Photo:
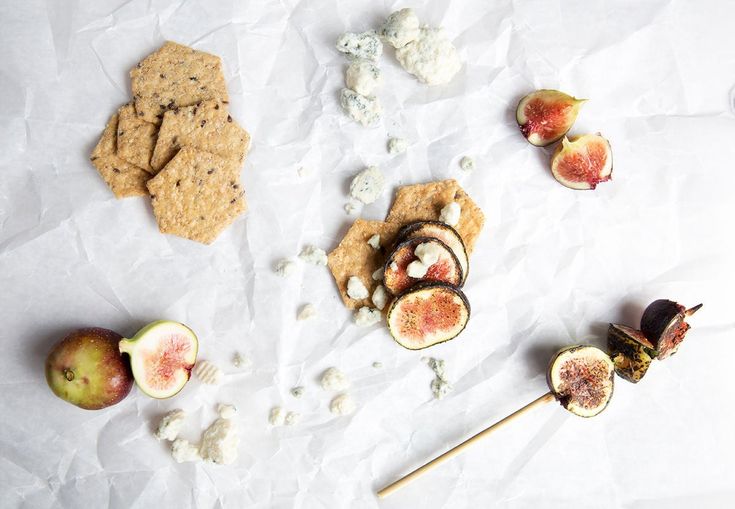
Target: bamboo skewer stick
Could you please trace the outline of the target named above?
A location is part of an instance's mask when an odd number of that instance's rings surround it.
[[[438,466],[448,460],[453,458],[478,441],[517,418],[539,406],[555,400],[554,395],[550,392],[547,393],[476,434],[458,445],[449,450],[377,492],[378,498],[384,498],[391,494],[420,476]]]

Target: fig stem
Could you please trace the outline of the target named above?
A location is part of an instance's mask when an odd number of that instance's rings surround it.
[[[699,310],[699,309],[704,305],[700,303],[700,304],[686,310],[685,312],[685,316],[689,317]]]
[[[444,462],[458,455],[476,442],[517,418],[541,405],[555,400],[555,396],[550,392],[548,392],[502,419],[483,430],[425,464],[377,492],[378,498],[384,498],[396,491],[418,477],[443,463]]]

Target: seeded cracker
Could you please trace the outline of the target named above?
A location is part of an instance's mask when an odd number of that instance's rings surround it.
[[[383,265],[386,255],[382,248],[376,250],[368,244],[368,240],[375,234],[381,235],[381,246],[391,249],[400,224],[357,219],[352,225],[338,246],[328,256],[328,266],[335,280],[341,296],[346,307],[352,310],[364,306],[374,307],[369,297],[365,299],[357,300],[351,299],[347,294],[347,281],[352,276],[357,276],[368,289],[370,296],[381,282],[372,280],[372,274]]]
[[[484,225],[485,218],[481,210],[455,180],[449,180],[401,187],[398,191],[386,221],[391,222],[396,222],[402,225],[424,220],[439,220],[440,212],[443,207],[452,201],[456,201],[461,207],[460,221],[455,228],[461,236],[465,244],[468,254],[472,252],[476,240]]]
[[[137,113],[142,119],[159,125],[166,110],[192,105],[200,101],[216,99],[224,103],[228,103],[228,96],[220,58],[214,55],[193,49],[167,40],[161,48],[147,57],[130,71],[131,83]]]
[[[164,115],[157,141],[151,162],[151,166],[156,170],[162,168],[178,151],[180,147],[189,146],[218,155],[225,158],[232,159],[242,165],[250,143],[250,135],[228,114],[226,105],[216,101],[203,101],[195,105],[167,111]]]
[[[150,164],[158,130],[155,124],[146,121],[138,116],[132,103],[122,106],[118,111],[119,119],[117,130],[117,156],[150,173],[155,174]]]
[[[148,182],[148,188],[151,194],[153,209],[161,232],[173,234],[206,244],[213,242],[220,233],[240,214],[247,209],[239,177],[241,162],[222,158],[216,155],[186,147],[179,151],[160,173]]]
[[[143,196],[147,194],[146,181],[150,178],[150,174],[120,158],[116,154],[116,135],[118,124],[118,114],[116,113],[109,120],[97,145],[91,155],[92,163],[117,198],[121,198],[133,196]]]

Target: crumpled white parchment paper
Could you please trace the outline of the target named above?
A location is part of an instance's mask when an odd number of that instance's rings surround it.
[[[735,496],[734,390],[731,381],[733,254],[735,127],[730,91],[735,84],[735,6],[727,2],[655,1],[607,3],[571,1],[429,2],[286,1],[276,2],[125,0],[60,2],[28,0],[0,3],[0,409],[0,489],[3,507],[258,507],[267,508],[546,507],[725,507]],[[87,159],[109,115],[130,97],[127,70],[168,38],[223,57],[234,116],[251,132],[254,146],[242,173],[251,210],[209,247],[158,233],[147,199],[115,200]],[[353,326],[325,267],[302,266],[286,281],[271,271],[275,260],[297,254],[305,242],[333,249],[351,220],[343,211],[350,176],[371,163],[383,169],[392,191],[360,213],[365,218],[384,218],[396,185],[456,177],[484,210],[488,221],[474,254],[467,288],[474,315],[461,338],[422,353],[403,350],[391,341],[385,328],[360,329]],[[557,347],[582,340],[600,344],[609,320],[636,325],[645,304],[660,297],[704,305],[680,354],[654,367],[638,387],[620,381],[608,411],[590,421],[569,416],[555,404],[544,407],[381,503],[375,490],[544,392],[545,363]],[[180,319],[201,337],[201,357],[217,363],[228,373],[224,385],[213,389],[193,380],[175,400],[154,401],[135,390],[123,403],[99,412],[82,411],[55,398],[46,386],[41,365],[50,346],[73,328],[97,324],[130,335],[149,320]],[[391,11],[411,4],[425,23],[445,26],[466,64],[450,86],[428,89],[401,70],[388,49],[380,63],[387,82],[379,94],[387,113],[381,126],[367,130],[345,118],[336,102],[347,60],[332,47],[340,32],[372,29]],[[542,86],[589,98],[572,132],[600,131],[611,140],[615,159],[614,179],[594,192],[573,192],[555,183],[548,171],[549,150],[532,148],[516,130],[513,107],[520,96]],[[176,464],[151,432],[159,415],[176,406],[191,412],[183,436],[194,440],[212,420],[218,401],[237,404],[242,441],[237,465]],[[350,417],[334,418],[316,379],[332,364],[347,372],[360,410]],[[432,373],[419,359],[426,354],[445,359],[456,391],[442,401],[431,400]],[[271,429],[266,417],[273,404],[303,413],[299,426]],[[388,136],[404,136],[411,145],[406,155],[390,157],[385,148]],[[320,317],[307,323],[294,320],[299,306],[314,302]],[[229,363],[235,350],[253,358],[253,369],[239,371]],[[464,175],[457,164],[464,154],[476,159],[477,170]],[[307,387],[300,401],[288,395],[294,384]],[[313,169],[311,177],[298,178],[298,167]]]

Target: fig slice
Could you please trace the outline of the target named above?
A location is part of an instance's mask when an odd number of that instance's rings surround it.
[[[575,121],[581,106],[587,99],[578,99],[557,90],[541,89],[527,95],[520,100],[516,110],[516,119],[522,133],[530,144],[541,147],[547,146],[561,139],[569,130]]]
[[[153,398],[162,399],[171,397],[178,393],[189,380],[198,353],[198,339],[194,332],[183,324],[173,321],[159,320],[146,325],[130,339],[122,339],[119,344],[120,352],[129,354],[133,376],[139,388],[145,393]]]
[[[399,241],[420,237],[428,237],[437,239],[445,244],[453,253],[456,257],[462,270],[462,280],[460,286],[466,281],[469,269],[469,258],[462,238],[454,228],[445,223],[438,221],[421,221],[404,226],[398,233],[397,237]]]
[[[565,348],[556,353],[550,363],[547,374],[547,382],[551,391],[564,408],[576,415],[583,417],[592,417],[597,415],[606,408],[613,394],[614,380],[614,366],[610,358],[602,349],[589,345],[578,345]]]
[[[658,359],[662,360],[676,353],[690,327],[685,318],[692,315],[701,308],[701,303],[687,310],[683,305],[667,299],[660,299],[651,303],[645,310],[641,319],[641,331],[652,344],[658,353]]]
[[[551,161],[551,168],[554,178],[563,185],[569,188],[579,190],[595,189],[598,184],[610,180],[613,167],[612,162],[612,152],[609,142],[599,134],[588,134],[569,138],[564,137],[562,144],[557,147]]]
[[[633,383],[638,383],[645,375],[652,361],[656,357],[657,353],[652,345],[641,331],[623,325],[611,323],[608,328],[607,340],[610,357],[614,365],[615,372],[622,378]]]
[[[423,281],[444,282],[458,287],[462,281],[462,270],[459,261],[451,249],[441,241],[435,238],[427,237],[416,237],[398,243],[387,260],[384,271],[384,285],[389,292],[394,295],[399,295],[417,283]],[[415,252],[422,244],[436,250],[438,258],[435,262],[428,266],[426,272],[420,277],[413,277],[409,275],[410,271],[409,266],[412,262],[420,262],[419,256]]]
[[[404,293],[394,300],[387,313],[387,325],[392,336],[399,345],[411,350],[420,350],[453,339],[464,330],[470,315],[470,305],[464,294],[459,288],[444,283],[426,282],[417,285]]]

